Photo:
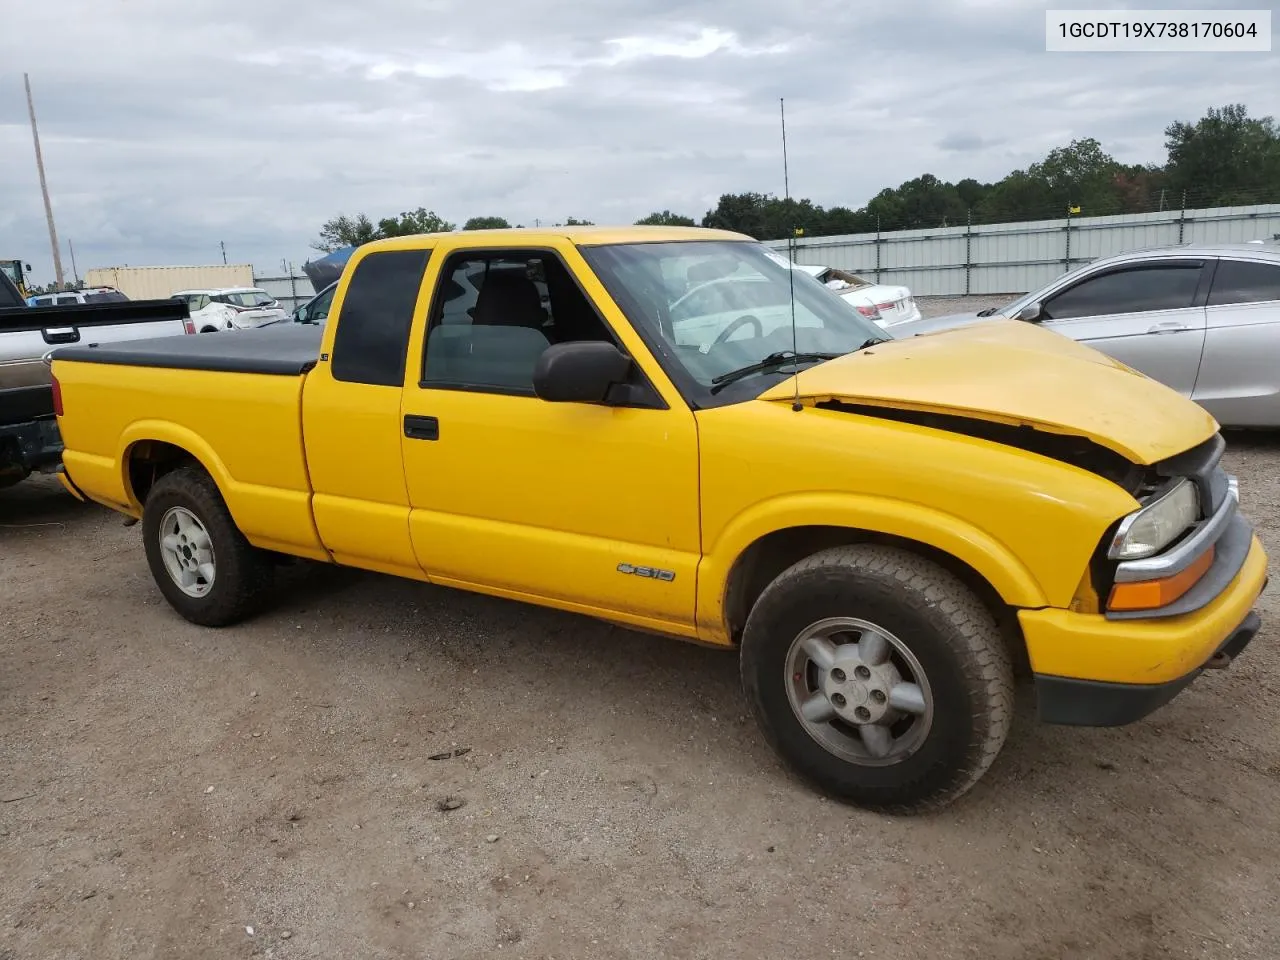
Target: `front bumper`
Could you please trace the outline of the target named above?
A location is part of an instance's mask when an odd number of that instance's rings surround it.
[[[1261,620],[1257,612],[1251,612],[1208,661],[1192,671],[1174,680],[1158,684],[1123,684],[1044,675],[1035,677],[1039,717],[1044,722],[1056,724],[1094,726],[1119,726],[1137,721],[1167,703],[1198,677],[1203,670],[1224,668],[1243,651],[1260,629]]]
[[[1018,615],[1039,695],[1041,718],[1048,722],[1105,725],[1133,722],[1162,705],[1188,684],[1220,653],[1238,653],[1257,633],[1256,615],[1251,612],[1267,581],[1267,557],[1257,536],[1251,536],[1248,551],[1236,575],[1214,599],[1191,612],[1176,616],[1121,620],[1059,609],[1021,610]],[[1121,700],[1129,702],[1122,708],[1114,705]]]

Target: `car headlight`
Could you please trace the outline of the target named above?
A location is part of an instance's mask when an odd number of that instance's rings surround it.
[[[1184,479],[1163,496],[1125,518],[1113,539],[1108,555],[1111,559],[1124,560],[1145,558],[1157,554],[1198,520],[1200,511],[1198,491],[1193,483]]]

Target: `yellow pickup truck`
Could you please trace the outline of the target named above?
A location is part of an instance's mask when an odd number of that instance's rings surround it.
[[[1267,560],[1220,460],[1224,447],[1216,422],[1191,401],[1106,356],[1030,324],[1001,321],[895,341],[773,250],[739,234],[695,228],[577,228],[429,234],[368,243],[354,253],[337,287],[326,323],[58,349],[51,362],[67,489],[141,521],[145,556],[161,593],[179,614],[198,625],[229,626],[263,607],[279,554],[344,565],[540,604],[737,651],[745,695],[768,740],[790,768],[829,794],[872,809],[910,811],[947,803],[974,785],[998,754],[1012,721],[1014,674],[1033,677],[1042,721],[1113,726],[1143,718],[1208,668],[1226,666],[1256,634]]]

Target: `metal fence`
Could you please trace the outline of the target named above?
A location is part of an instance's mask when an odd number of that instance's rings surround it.
[[[290,311],[315,296],[315,291],[309,278],[302,274],[279,276],[254,276],[253,285],[263,290],[277,300],[284,309]]]
[[[1179,210],[1101,217],[1068,217],[1058,220],[950,227],[795,239],[794,257],[798,263],[834,267],[910,288],[915,295],[1015,294],[1038,288],[1070,269],[1097,258],[1140,248],[1179,243],[1230,243],[1280,238],[1280,204]],[[777,250],[787,250],[789,241],[780,240],[767,243]]]

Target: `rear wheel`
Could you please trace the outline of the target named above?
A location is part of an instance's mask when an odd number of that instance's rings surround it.
[[[858,545],[827,549],[790,567],[766,588],[750,613],[742,641],[741,668],[746,695],[771,746],[794,771],[829,794],[875,810],[909,812],[944,805],[967,791],[993,762],[1007,735],[1012,713],[1013,682],[1010,658],[992,615],[962,582],[940,566],[907,551],[875,545]]]
[[[187,620],[203,626],[217,627],[233,624],[258,611],[271,585],[272,569],[266,554],[249,544],[233,520],[213,480],[201,468],[188,466],[177,469],[157,479],[146,500],[142,522],[145,553],[155,582],[169,604]]]

